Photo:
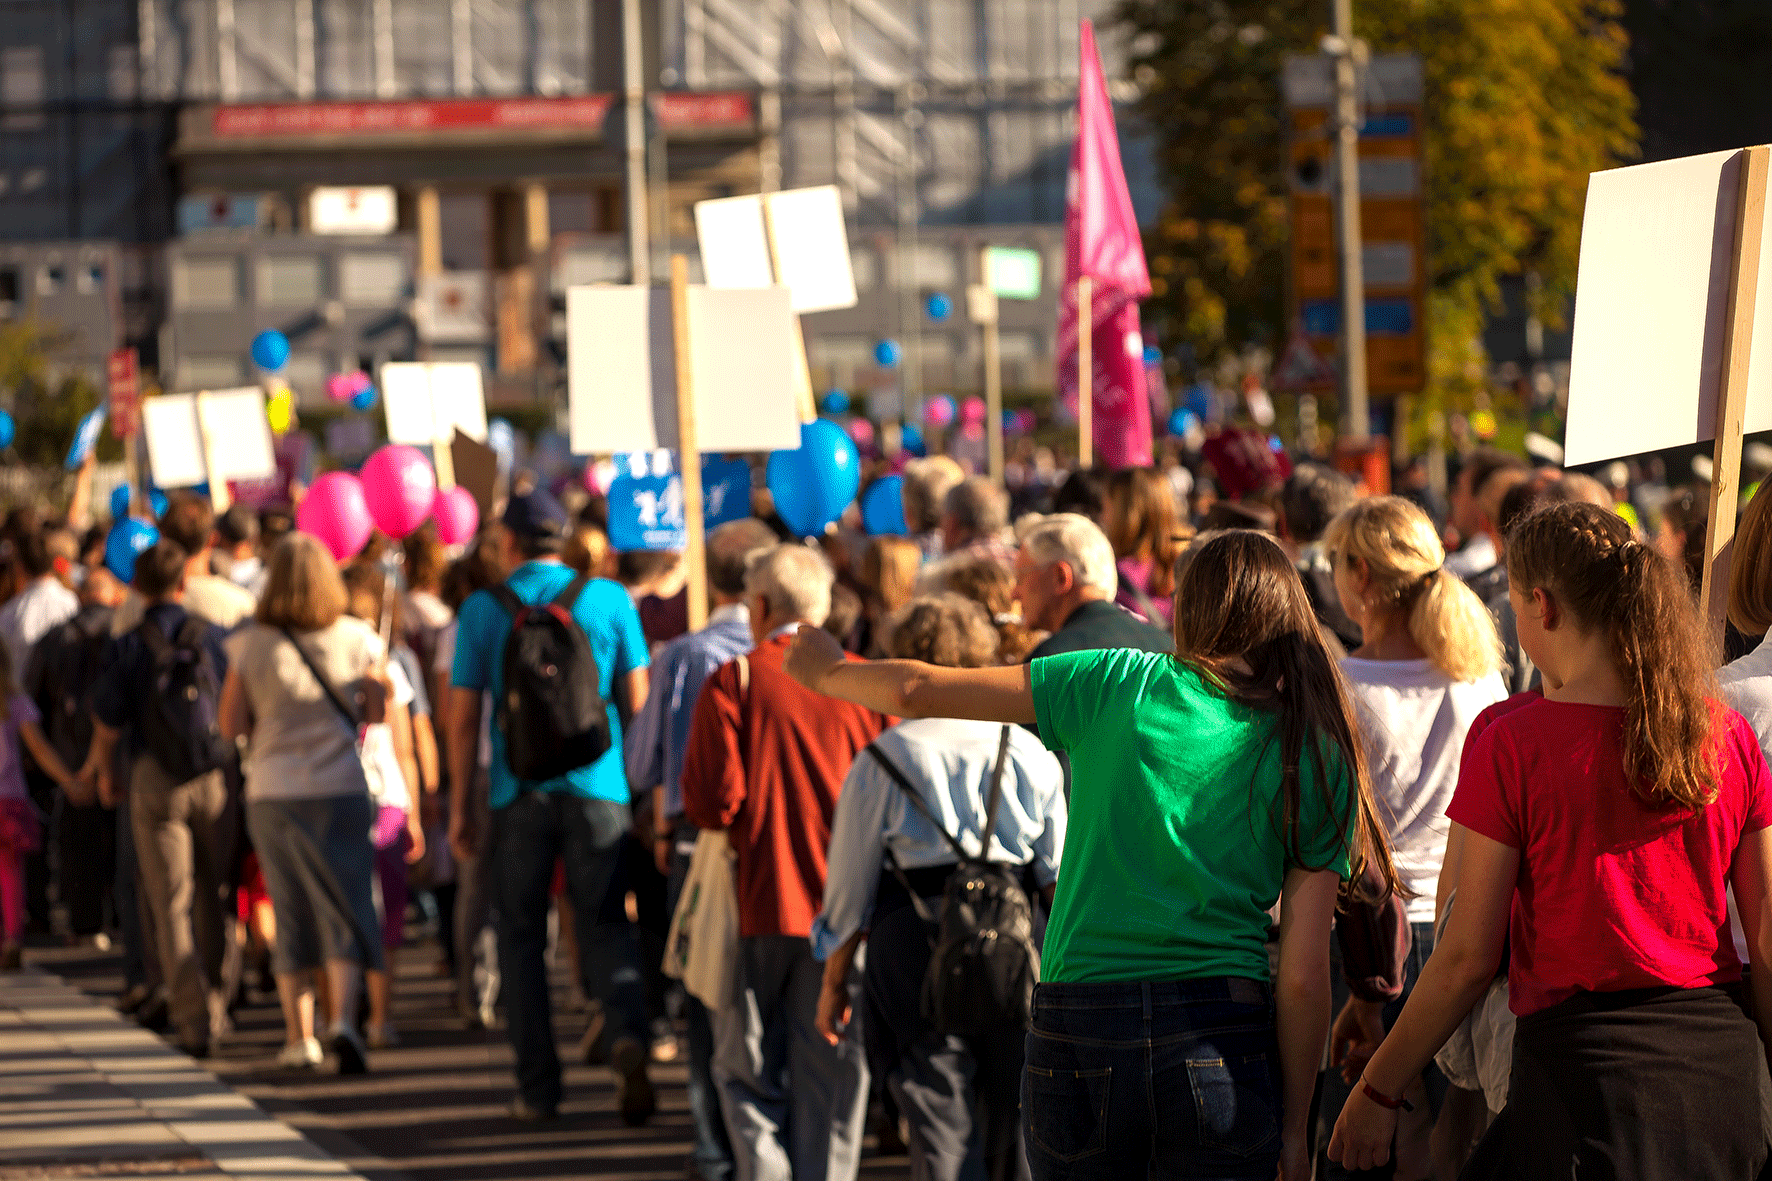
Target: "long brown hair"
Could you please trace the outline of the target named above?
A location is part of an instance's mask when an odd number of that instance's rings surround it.
[[[1325,641],[1296,570],[1279,545],[1269,536],[1252,530],[1227,530],[1194,547],[1180,577],[1173,625],[1177,657],[1199,671],[1205,679],[1241,705],[1277,712],[1282,778],[1280,825],[1289,861],[1311,871],[1328,867],[1309,864],[1304,849],[1318,845],[1323,834],[1302,832],[1303,803],[1307,790],[1331,821],[1338,841],[1350,849],[1350,879],[1359,882],[1369,859],[1393,892],[1405,893],[1394,866],[1386,830],[1377,815],[1364,754],[1357,736],[1352,702],[1343,674]],[[1353,788],[1349,798],[1337,799],[1338,765],[1345,769]],[[1315,773],[1307,786],[1302,769],[1308,761]]]
[[[1635,538],[1629,526],[1614,512],[1590,504],[1573,502],[1547,505],[1516,522],[1508,534],[1506,556],[1510,585],[1525,596],[1542,589],[1586,632],[1603,631],[1626,694],[1622,755],[1625,774],[1637,795],[1650,804],[1697,810],[1711,803],[1717,795],[1718,749],[1714,707],[1716,659],[1681,570]]]
[[[1107,482],[1106,531],[1117,558],[1133,558],[1152,561],[1152,575],[1147,591],[1152,598],[1167,598],[1175,592],[1173,565],[1182,548],[1183,538],[1172,485],[1162,473],[1150,468],[1130,468],[1114,471]]]

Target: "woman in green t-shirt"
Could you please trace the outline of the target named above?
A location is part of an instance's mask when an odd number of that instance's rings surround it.
[[[849,662],[830,638],[804,628],[789,653],[788,671],[811,689],[903,717],[951,717],[1036,725],[1047,746],[1069,752],[1073,770],[1070,817],[1028,1045],[1022,1116],[1034,1181],[1117,1181],[1130,1173],[1238,1178],[1309,1178],[1307,1112],[1329,1024],[1328,939],[1340,881],[1374,857],[1394,885],[1395,875],[1372,799],[1346,687],[1291,563],[1270,537],[1231,530],[1195,547],[1174,597],[1176,656],[1127,650],[1080,651],[1006,668],[942,668],[911,661]],[[1271,979],[1265,944],[1269,911],[1281,900],[1279,966]]]

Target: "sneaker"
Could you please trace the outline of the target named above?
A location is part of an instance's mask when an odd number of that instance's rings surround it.
[[[324,1059],[324,1052],[318,1040],[310,1037],[298,1042],[285,1044],[277,1056],[276,1063],[279,1068],[295,1070],[310,1070],[319,1066]]]
[[[367,1031],[367,1041],[369,1048],[378,1050],[391,1048],[400,1045],[400,1038],[394,1026],[390,1023],[384,1023],[378,1026],[370,1026]]]
[[[127,1016],[136,1014],[153,995],[153,990],[143,983],[131,986],[118,997],[115,1006],[119,1013]]]
[[[333,1029],[331,1036],[331,1047],[338,1059],[338,1072],[342,1075],[360,1075],[368,1072],[367,1052],[363,1042],[355,1029],[348,1025],[341,1024]]]
[[[557,1108],[535,1106],[519,1095],[513,1099],[508,1109],[508,1113],[512,1119],[526,1123],[550,1122],[558,1118]]]
[[[643,1126],[656,1110],[656,1096],[646,1070],[647,1049],[640,1039],[628,1034],[616,1039],[610,1051],[610,1063],[619,1076],[618,1093],[618,1105],[624,1123],[631,1127]]]
[[[139,1025],[153,1032],[162,1033],[170,1028],[170,1017],[167,999],[163,992],[156,991],[136,1009],[134,1016]]]
[[[654,1020],[651,1027],[651,1039],[650,1054],[652,1061],[659,1063],[667,1063],[675,1061],[679,1056],[681,1050],[675,1030],[669,1018],[661,1017]]]
[[[197,1060],[202,1060],[210,1057],[211,1041],[206,1029],[201,1031],[193,1031],[179,1035],[174,1041],[175,1048]]]

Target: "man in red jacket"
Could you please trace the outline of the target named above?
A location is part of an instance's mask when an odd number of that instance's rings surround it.
[[[725,664],[709,678],[697,702],[681,782],[686,818],[702,829],[726,830],[736,856],[740,943],[734,1003],[717,1015],[714,1071],[737,1165],[737,1181],[852,1181],[858,1169],[869,1075],[856,1025],[833,1047],[817,1033],[814,1022],[823,971],[811,953],[810,924],[821,908],[829,833],[837,798],[853,758],[895,719],[808,692],[788,677],[783,667],[786,648],[800,626],[820,627],[829,610],[832,573],[818,552],[801,545],[782,545],[755,556],[747,571],[746,590],[756,647],[748,656]]]

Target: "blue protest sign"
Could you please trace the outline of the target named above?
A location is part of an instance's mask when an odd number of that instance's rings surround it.
[[[723,524],[743,519],[751,514],[751,472],[748,464],[742,460],[719,459],[708,457],[703,459],[702,476],[705,529],[709,531]]]
[[[100,432],[107,418],[107,408],[101,405],[86,415],[81,421],[77,428],[66,459],[66,469],[70,471],[76,470],[84,463],[95,447]]]

